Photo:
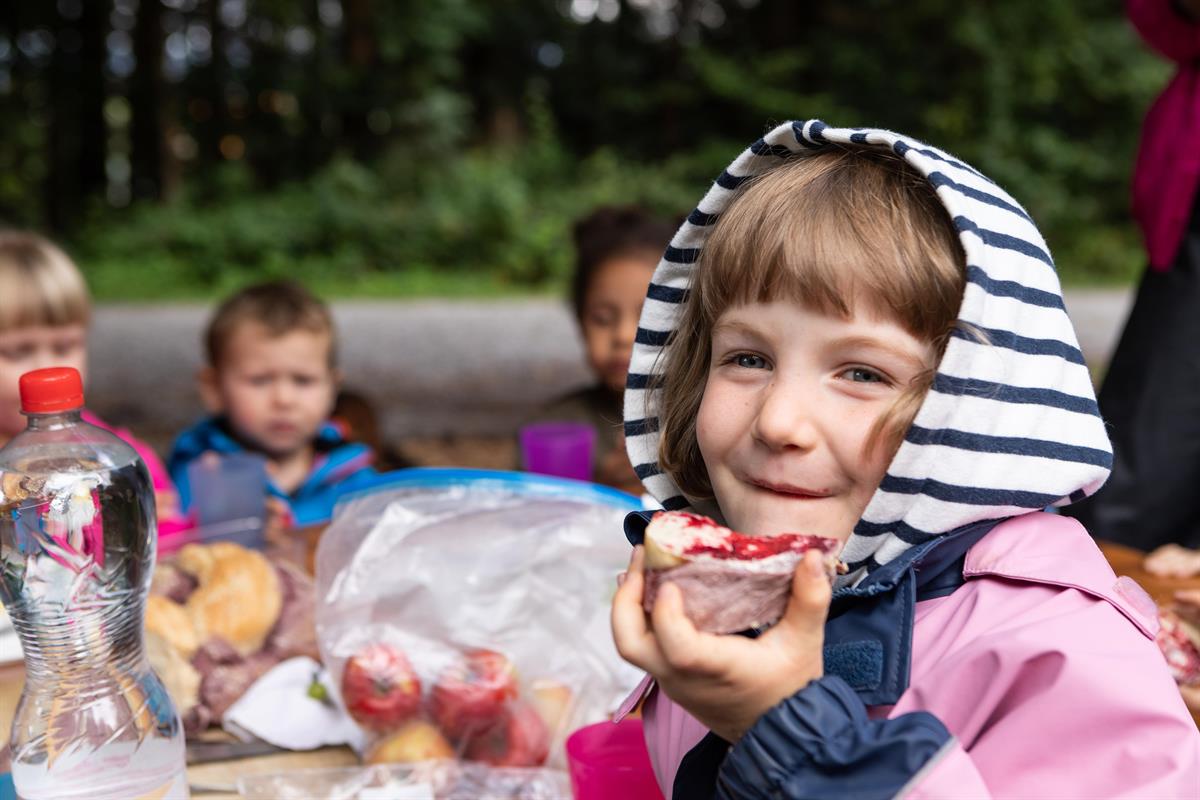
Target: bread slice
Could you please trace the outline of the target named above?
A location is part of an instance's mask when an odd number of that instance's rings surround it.
[[[699,630],[720,634],[732,633],[772,625],[784,614],[791,591],[792,578],[796,567],[807,551],[814,549],[821,551],[829,579],[846,568],[837,557],[841,547],[839,540],[820,536],[790,533],[768,536],[753,536],[736,532],[706,517],[684,512],[660,512],[653,517],[644,534],[646,582],[643,601],[648,612],[652,609],[662,584],[669,581],[676,584],[683,593],[685,612]]]

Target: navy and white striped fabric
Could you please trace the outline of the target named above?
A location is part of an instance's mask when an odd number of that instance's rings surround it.
[[[930,181],[958,231],[969,267],[959,321],[984,333],[987,344],[970,335],[955,335],[949,342],[930,391],[842,554],[852,571],[840,581],[850,585],[912,546],[976,521],[1008,517],[1050,505],[1065,505],[1094,493],[1108,477],[1112,450],[1098,410],[1088,370],[1063,304],[1060,286],[1048,249],[1028,214],[1006,193],[977,170],[932,147],[886,130],[832,128],[812,120],[782,124],[744,151],[718,179],[674,237],[656,271],[644,306],[625,396],[625,430],[629,456],[648,490],[668,509],[690,508],[719,517],[713,504],[686,497],[656,465],[658,399],[646,390],[651,374],[661,365],[659,356],[683,309],[692,273],[709,232],[744,181],[789,159],[830,146],[891,149]]]

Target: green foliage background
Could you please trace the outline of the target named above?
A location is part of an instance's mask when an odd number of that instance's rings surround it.
[[[1145,263],[1139,237],[1129,218],[1128,187],[1142,116],[1172,69],[1146,49],[1111,0],[809,0],[681,0],[621,2],[615,19],[600,19],[601,1],[381,0],[366,4],[371,59],[364,64],[345,58],[352,25],[315,26],[316,48],[300,57],[267,38],[253,40],[254,63],[228,71],[253,98],[266,89],[296,96],[299,112],[287,118],[254,110],[233,128],[245,141],[246,157],[230,162],[206,153],[178,165],[182,178],[165,199],[117,209],[97,199],[66,233],[101,298],[205,297],[266,276],[296,276],[331,295],[488,294],[560,290],[570,269],[570,221],[599,203],[642,202],[668,216],[686,214],[727,161],[774,122],[815,116],[835,125],[879,125],[936,143],[980,168],[1025,204],[1044,231],[1067,283],[1097,284],[1129,282]],[[42,224],[35,202],[47,166],[37,158],[37,109],[0,135],[0,214],[19,224]],[[301,4],[246,1],[250,19],[268,20],[277,30],[313,22]],[[183,112],[190,92],[200,91],[205,72],[198,70],[175,85],[167,116],[200,141],[206,132]],[[0,106],[15,121],[38,89],[33,84],[15,84]],[[370,128],[361,121],[382,111],[389,124]]]

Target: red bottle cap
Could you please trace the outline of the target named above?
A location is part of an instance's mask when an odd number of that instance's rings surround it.
[[[84,405],[84,401],[81,377],[78,371],[71,367],[51,367],[32,371],[19,376],[19,389],[22,411],[28,414],[47,414],[68,411],[80,408]]]

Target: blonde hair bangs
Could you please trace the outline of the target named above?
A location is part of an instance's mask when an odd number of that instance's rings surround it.
[[[21,231],[0,231],[0,332],[35,326],[55,327],[78,324],[87,325],[90,320],[90,296],[83,276],[69,257],[58,247],[41,236]]]

